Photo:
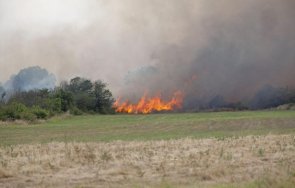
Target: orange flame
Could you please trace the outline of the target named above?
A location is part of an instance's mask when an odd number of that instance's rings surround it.
[[[122,113],[137,114],[139,113],[146,114],[154,112],[166,111],[170,111],[181,108],[183,100],[183,96],[182,92],[178,91],[176,92],[175,92],[171,100],[169,101],[163,101],[160,96],[156,96],[151,98],[146,97],[146,95],[145,95],[141,98],[137,104],[131,104],[127,101],[120,103],[120,98],[116,100],[115,104],[114,102],[114,107],[118,113]]]

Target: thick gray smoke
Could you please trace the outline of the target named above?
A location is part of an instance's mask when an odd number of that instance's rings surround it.
[[[4,84],[4,88],[7,93],[11,93],[24,91],[28,91],[38,89],[52,89],[54,88],[56,83],[56,79],[54,75],[49,73],[46,69],[43,69],[37,66],[33,67],[31,67],[24,69],[20,70],[20,72],[16,75],[11,76],[10,80],[9,80]]]
[[[213,100],[234,102],[239,101],[248,101],[264,86],[295,88],[295,0],[194,0],[126,0],[122,1],[114,0],[8,0],[0,0],[0,80],[4,80],[18,69],[29,66],[38,65],[46,68],[57,76],[58,80],[68,79],[74,76],[82,76],[93,79],[102,79],[107,82],[116,95],[131,99],[137,99],[146,92],[152,95],[160,92],[167,97],[177,90],[183,91],[185,95],[185,106],[193,108],[208,104]]]
[[[275,87],[287,87],[295,89],[295,22],[291,19],[295,17],[295,1],[290,1],[286,0],[280,1],[263,0],[255,1],[225,1],[220,2],[212,1],[202,1],[203,7],[208,12],[195,12],[194,6],[189,8],[188,5],[177,10],[178,14],[186,27],[180,35],[184,35],[180,42],[159,46],[151,56],[152,61],[157,62],[155,65],[142,68],[135,71],[127,76],[127,82],[128,86],[126,92],[128,97],[136,96],[148,89],[152,93],[162,91],[171,95],[173,91],[180,90],[184,92],[186,96],[185,101],[185,106],[189,108],[197,108],[201,106],[210,106],[210,103],[219,97],[228,102],[247,102],[258,92],[267,85],[271,85]],[[138,92],[138,94],[130,94],[130,91]]]

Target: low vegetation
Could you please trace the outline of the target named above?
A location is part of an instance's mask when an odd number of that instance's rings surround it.
[[[168,114],[136,115],[105,115],[57,116],[39,124],[25,124],[19,120],[12,123],[2,122],[0,126],[0,187],[140,187],[172,188],[177,187],[202,187],[215,188],[236,187],[253,188],[251,187],[270,188],[280,187],[285,188],[294,187],[295,181],[295,111],[245,111],[243,112],[192,113]]]
[[[114,114],[116,110],[112,93],[107,87],[107,84],[101,81],[93,81],[80,77],[76,77],[68,81],[61,82],[60,86],[56,87],[51,83],[49,89],[34,89],[37,84],[38,77],[34,79],[30,76],[37,70],[41,75],[45,74],[49,80],[54,79],[46,71],[37,67],[32,67],[22,71],[18,75],[11,80],[11,87],[4,89],[0,84],[0,121],[11,121],[22,120],[35,123],[39,120],[44,120],[53,117],[57,115],[69,113],[73,115],[94,114]],[[246,102],[237,101],[235,102],[230,102],[220,95],[214,96],[209,100],[197,100],[193,102],[188,98],[182,102],[178,102],[177,106],[181,106],[182,109],[177,109],[183,112],[188,111],[192,112],[229,111],[256,110],[266,109],[287,110],[294,110],[295,98],[295,91],[288,88],[278,88],[270,86],[265,86]]]
[[[45,143],[53,141],[70,142],[70,141],[87,142],[95,142],[99,141],[110,142],[116,140],[158,140],[177,139],[186,137],[199,138],[204,138],[213,137],[220,138],[253,135],[280,134],[295,134],[295,111],[245,111],[243,112],[192,113],[137,115],[94,115],[72,116],[58,116],[47,121],[35,124],[26,124],[25,122],[19,121],[12,123],[3,122],[0,126],[0,145],[6,145],[26,143]]]
[[[295,135],[268,135],[266,136],[249,136],[236,138],[214,139],[183,139],[163,141],[148,141],[144,142],[138,141],[117,141],[109,143],[54,142],[45,144],[5,146],[0,147],[0,187],[56,187],[259,187],[263,188],[276,187],[292,187],[295,183]]]
[[[4,98],[5,94],[4,94],[0,103],[0,120],[5,121],[24,120],[32,122],[36,121],[38,119],[46,119],[55,115],[68,112],[74,115],[81,115],[84,113],[93,113],[105,114],[114,113],[112,106],[114,100],[111,92],[107,88],[107,84],[100,81],[92,82],[84,78],[76,77],[69,82],[71,83],[64,82],[58,87],[52,90],[45,89],[16,92],[5,101]]]

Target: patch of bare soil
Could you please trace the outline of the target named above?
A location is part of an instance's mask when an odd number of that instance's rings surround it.
[[[120,141],[109,143],[56,143],[0,147],[0,187],[135,187],[154,187],[161,186],[163,182],[167,182],[171,185],[178,187],[194,186],[199,185],[201,187],[227,183],[251,182],[267,176],[276,179],[294,178],[295,168],[295,137],[291,135],[270,135],[266,136],[250,136],[239,138],[215,139],[185,139],[165,141],[125,142]]]

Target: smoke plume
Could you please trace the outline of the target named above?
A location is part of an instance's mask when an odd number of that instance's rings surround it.
[[[0,0],[0,80],[4,81],[11,74],[24,67],[38,65],[44,67],[57,76],[58,81],[78,76],[94,79],[102,79],[107,82],[115,95],[132,100],[137,100],[145,93],[152,95],[160,93],[165,97],[169,98],[174,92],[179,90],[183,92],[185,96],[184,104],[186,108],[196,108],[217,103],[235,102],[240,101],[247,102],[268,84],[276,88],[295,88],[295,0],[222,0],[218,1],[208,0],[140,0],[126,0],[122,1],[114,0],[29,0],[25,1],[15,0]]]
[[[48,73],[48,71],[37,66],[33,67],[31,67],[24,69],[20,70],[20,72],[16,75],[11,76],[11,77],[4,85],[5,91],[9,93],[19,92],[24,91],[28,91],[38,89],[52,89],[55,87],[56,81],[55,76],[52,74]]]

